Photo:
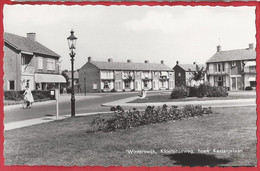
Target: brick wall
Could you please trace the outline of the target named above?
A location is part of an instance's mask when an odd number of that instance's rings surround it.
[[[35,72],[40,73],[46,73],[59,74],[59,68],[57,64],[58,64],[58,59],[56,58],[50,57],[52,56],[42,55],[35,55],[33,61],[34,59],[34,66]],[[47,70],[47,60],[50,59],[55,59],[55,70]],[[38,69],[38,57],[42,57],[43,61],[43,69]]]
[[[175,79],[175,86],[178,87],[182,86],[186,86],[186,80],[185,76],[186,78],[186,74],[185,72],[182,68],[177,65],[174,67]]]
[[[91,93],[95,92],[99,92],[101,91],[100,86],[100,70],[92,64],[88,62],[79,70],[79,83],[81,86],[84,93],[84,77],[83,75],[85,71],[86,75],[86,88],[87,92],[91,92]],[[93,89],[93,84],[96,84],[97,88],[98,89]]]
[[[9,80],[15,80],[15,90],[19,90],[20,88],[20,73],[19,71],[21,70],[20,66],[21,62],[20,60],[21,56],[18,51],[17,51],[13,48],[7,44],[5,44],[4,49],[4,60],[3,58],[4,64],[4,90],[9,90]]]

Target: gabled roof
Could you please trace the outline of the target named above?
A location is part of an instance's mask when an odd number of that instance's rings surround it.
[[[130,62],[132,63],[124,62],[112,62],[94,61],[89,62],[98,68],[102,70],[129,70],[134,71],[132,70],[143,71],[173,71],[172,69],[165,65],[160,63],[136,63]]]
[[[173,69],[177,66],[181,67],[183,70],[188,71],[196,71],[196,65],[197,65],[201,68],[202,67],[204,67],[204,70],[206,66],[204,64],[177,64],[179,65],[175,65],[175,67]]]
[[[41,54],[46,55],[57,57],[60,57],[60,55],[59,55],[43,45],[26,37],[19,36],[14,34],[4,32],[4,41],[12,46],[16,49],[22,51],[33,53]]]
[[[255,60],[256,58],[256,51],[254,49],[250,49],[246,48],[248,49],[244,49],[232,50],[216,52],[206,63],[218,62],[233,61],[250,60]]]

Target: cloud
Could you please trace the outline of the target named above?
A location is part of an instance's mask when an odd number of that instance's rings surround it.
[[[162,31],[167,33],[175,30],[175,26],[173,20],[174,20],[173,16],[170,12],[166,11],[164,12],[160,12],[153,10],[149,10],[143,18],[138,20],[136,19],[131,20],[126,22],[125,25],[126,27],[135,31],[142,31],[153,30],[157,30]]]

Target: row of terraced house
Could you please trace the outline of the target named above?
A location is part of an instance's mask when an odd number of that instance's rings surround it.
[[[192,86],[207,82],[211,85],[216,86],[223,86],[227,87],[231,90],[243,90],[247,87],[256,87],[256,52],[252,43],[248,48],[235,50],[222,51],[220,46],[217,46],[217,52],[204,64],[183,64],[177,61],[173,68],[167,66],[162,59],[159,63],[151,63],[147,60],[142,63],[133,62],[129,59],[125,62],[117,62],[110,58],[106,61],[94,61],[92,57],[88,57],[88,62],[81,67],[77,72],[78,86],[80,90],[88,92],[132,91],[139,91],[143,89],[150,90],[161,90],[172,89],[178,86]],[[4,36],[4,90],[23,90],[27,84],[33,90],[39,89],[42,90],[47,90],[51,88],[59,88],[61,84],[66,82],[65,78],[60,73],[59,60],[61,56],[36,41],[36,33],[28,33],[26,37],[5,33]],[[206,68],[205,79],[198,82],[192,80],[193,73],[196,69],[196,65]]]

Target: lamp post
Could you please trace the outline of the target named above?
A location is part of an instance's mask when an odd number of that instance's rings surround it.
[[[71,58],[71,72],[72,80],[71,97],[71,117],[74,117],[75,115],[75,102],[74,85],[74,58],[76,54],[74,51],[75,51],[76,47],[76,42],[77,38],[74,35],[74,31],[72,30],[70,31],[71,35],[67,38],[70,52],[70,54],[69,54]]]
[[[84,81],[84,93],[86,97],[86,72],[83,73]]]

